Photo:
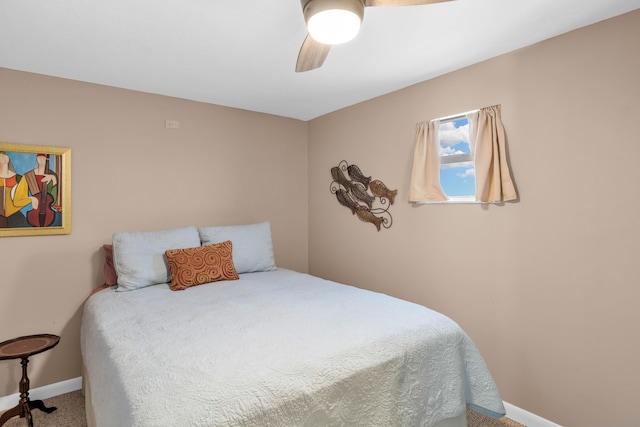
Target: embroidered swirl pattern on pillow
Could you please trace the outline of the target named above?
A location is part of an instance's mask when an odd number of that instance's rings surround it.
[[[189,287],[222,280],[237,280],[239,277],[234,266],[232,258],[232,241],[226,241],[224,242],[199,247],[184,249],[177,249],[167,250],[165,253],[169,267],[171,279],[170,289],[174,290],[182,290]]]

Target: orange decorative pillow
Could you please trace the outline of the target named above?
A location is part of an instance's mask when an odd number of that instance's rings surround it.
[[[222,280],[237,280],[239,277],[234,266],[232,258],[232,241],[226,241],[224,242],[199,247],[184,249],[176,249],[166,250],[165,255],[169,266],[171,281],[170,286],[172,290],[182,290],[189,287]]]

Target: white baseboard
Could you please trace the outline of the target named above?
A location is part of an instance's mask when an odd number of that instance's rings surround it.
[[[72,379],[32,389],[28,392],[31,400],[42,400],[82,389],[82,377],[78,377]],[[558,424],[552,422],[518,407],[507,402],[503,402],[506,410],[506,416],[511,419],[528,427],[563,427]],[[0,412],[14,407],[19,402],[19,392],[11,395],[0,397]]]
[[[560,425],[545,419],[541,417],[518,407],[507,402],[503,402],[506,410],[506,416],[511,419],[515,421],[528,427],[562,427]]]
[[[36,388],[29,390],[29,398],[32,400],[42,400],[82,389],[82,377],[75,378],[52,384]],[[20,397],[19,392],[11,395],[0,397],[0,411],[3,411],[12,408],[18,404]]]

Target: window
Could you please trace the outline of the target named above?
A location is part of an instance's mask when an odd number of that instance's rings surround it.
[[[507,201],[515,201],[518,197],[512,180],[506,155],[505,133],[501,118],[501,105],[494,105],[462,114],[416,123],[416,140],[408,199],[412,203],[501,203]]]
[[[438,141],[440,160],[440,182],[442,189],[450,201],[474,201],[476,189],[475,184],[475,169],[473,161],[473,155],[469,140],[469,122],[465,115],[441,121],[438,130]]]

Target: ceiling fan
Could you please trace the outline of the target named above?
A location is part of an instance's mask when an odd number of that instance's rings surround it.
[[[354,38],[358,33],[364,14],[364,7],[405,6],[413,6],[444,2],[452,0],[301,0],[305,20],[307,25],[308,33],[303,43],[298,56],[296,67],[296,72],[303,72],[319,68],[323,63],[329,52],[331,45],[344,43]]]

